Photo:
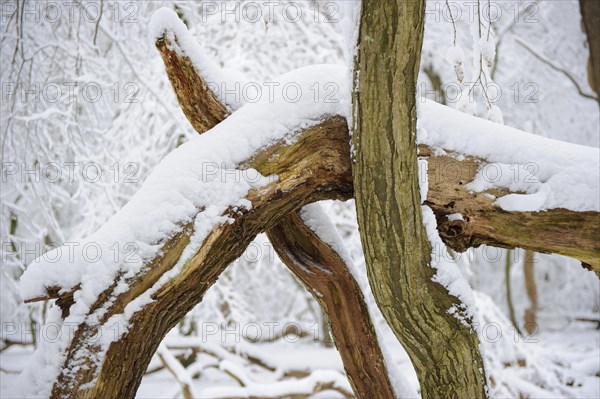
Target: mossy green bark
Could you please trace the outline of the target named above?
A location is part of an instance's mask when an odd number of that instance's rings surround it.
[[[459,300],[448,293],[445,287],[432,281],[435,271],[430,265],[431,247],[426,235],[421,214],[417,167],[416,126],[416,87],[423,36],[425,0],[364,0],[361,12],[354,99],[353,144],[356,152],[353,173],[356,204],[362,243],[365,254],[370,282],[378,304],[392,329],[409,354],[417,372],[423,398],[475,398],[486,397],[486,380],[477,335],[474,330],[462,324],[447,311],[453,306],[460,306]]]

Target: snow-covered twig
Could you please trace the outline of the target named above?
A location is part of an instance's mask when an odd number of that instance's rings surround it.
[[[164,343],[162,343],[157,350],[157,355],[161,360],[166,369],[170,372],[181,387],[182,396],[186,399],[191,399],[200,397],[195,391],[191,377],[182,365],[170,352]]]

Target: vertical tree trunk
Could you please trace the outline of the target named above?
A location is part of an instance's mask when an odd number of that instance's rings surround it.
[[[476,333],[448,313],[448,309],[457,304],[458,299],[449,295],[445,287],[432,281],[435,271],[430,265],[431,249],[422,221],[417,174],[416,123],[416,87],[423,36],[425,0],[365,0],[361,11],[358,56],[355,67],[354,124],[353,143],[357,154],[353,168],[356,203],[362,242],[367,264],[370,282],[378,304],[394,332],[406,349],[416,369],[424,398],[478,398],[486,396],[485,376]]]
[[[590,85],[595,92],[599,92],[598,87],[600,84],[600,35],[599,31],[600,27],[600,1],[596,0],[580,0],[580,7],[583,21],[588,40],[590,55],[590,59],[588,67],[588,74]]]
[[[511,323],[517,332],[521,335],[523,335],[518,322],[517,323],[516,315],[512,299],[512,285],[511,278],[510,274],[512,266],[512,259],[511,261],[512,251],[510,250],[506,250],[505,273],[505,288],[506,294],[509,319]]]
[[[534,253],[530,251],[525,251],[525,257],[523,266],[524,268],[524,274],[525,286],[530,305],[525,311],[524,320],[525,321],[524,328],[529,334],[533,334],[537,329],[537,321],[536,314],[538,306],[538,300],[537,289],[535,280],[534,265]]]

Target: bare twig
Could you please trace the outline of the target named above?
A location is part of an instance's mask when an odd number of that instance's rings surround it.
[[[456,46],[456,41],[457,35],[455,19],[454,18],[448,0],[446,0],[446,6],[448,10],[451,20],[453,27],[453,46]]]
[[[599,99],[598,97],[590,94],[585,93],[580,85],[574,77],[566,70],[556,65],[538,52],[526,44],[520,39],[516,37],[515,41],[530,53],[537,59],[548,66],[552,69],[562,74],[571,81],[578,91],[582,97],[598,101]]]

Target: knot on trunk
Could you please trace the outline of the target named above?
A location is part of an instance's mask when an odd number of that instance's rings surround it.
[[[450,248],[459,252],[464,252],[472,245],[470,236],[467,232],[467,223],[463,220],[446,220],[438,224],[438,229],[440,237],[444,243],[446,245]]]
[[[466,230],[466,223],[462,220],[455,220],[451,221],[447,221],[442,223],[439,227],[439,232],[442,237],[451,238],[455,238],[463,235]]]

